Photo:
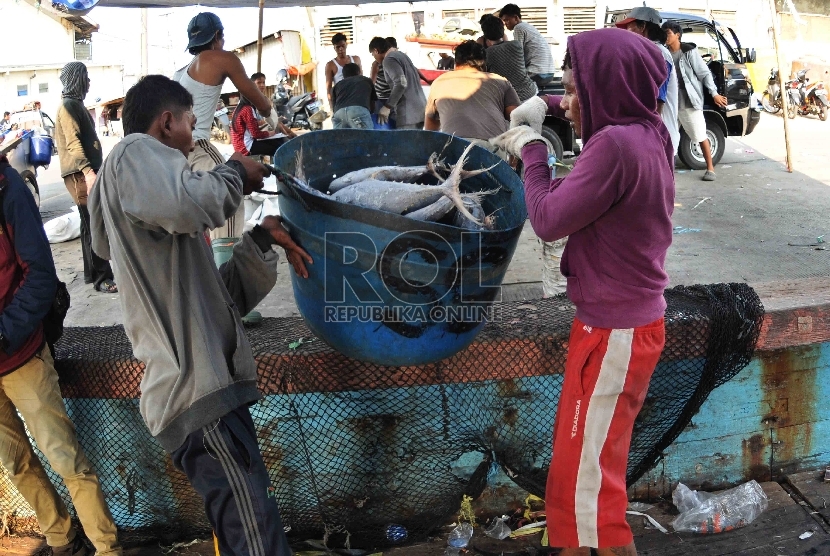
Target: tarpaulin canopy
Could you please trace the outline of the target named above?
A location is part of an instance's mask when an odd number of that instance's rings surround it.
[[[205,0],[201,1],[187,0],[100,0],[97,6],[114,7],[160,7],[165,8],[198,5],[216,8],[249,7],[255,7],[259,6],[259,0]],[[265,0],[264,4],[266,8],[294,7],[298,6],[307,7],[333,5],[354,5],[359,2],[346,0]],[[389,3],[401,0],[373,0],[369,2],[360,2],[358,3]],[[423,0],[411,0],[417,2]]]

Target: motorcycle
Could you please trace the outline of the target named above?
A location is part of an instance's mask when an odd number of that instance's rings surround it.
[[[227,108],[222,100],[220,99],[217,105],[211,129],[211,137],[216,140],[226,144],[230,144],[230,121]]]
[[[806,77],[807,69],[802,69],[797,74],[797,79],[799,83],[800,99],[798,114],[804,116],[811,114],[817,115],[821,121],[825,121],[830,104],[824,84],[820,81],[810,83],[810,80]]]
[[[288,73],[284,70],[280,70],[277,75],[278,81],[275,93],[272,99],[273,104],[282,122],[290,128],[295,128],[311,130],[317,130],[322,129],[322,123],[329,114],[321,110],[321,103],[316,97],[316,91],[292,96],[289,91],[288,80]]]
[[[767,89],[763,94],[761,101],[763,107],[765,111],[771,114],[777,114],[782,108],[782,104],[780,88],[778,77],[778,68],[771,68]]]
[[[794,119],[799,111],[802,102],[801,97],[802,97],[801,84],[799,80],[795,79],[786,83],[785,87],[787,91],[788,98],[787,115],[788,119]]]
[[[51,137],[46,135],[36,135],[31,131],[20,132],[10,131],[6,135],[0,134],[0,155],[6,155],[11,167],[17,170],[33,197],[37,206],[40,207],[40,196],[37,175],[39,166],[48,168],[51,161],[53,146],[53,141]]]

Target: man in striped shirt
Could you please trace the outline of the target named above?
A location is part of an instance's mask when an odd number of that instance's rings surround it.
[[[524,64],[531,79],[541,88],[552,81],[555,66],[550,47],[546,39],[541,35],[537,29],[528,23],[522,22],[520,8],[515,4],[506,4],[500,11],[500,18],[509,31],[513,32],[514,40],[523,46],[525,63]]]
[[[522,45],[517,41],[504,41],[504,24],[500,19],[491,14],[487,14],[480,19],[486,50],[486,59],[488,71],[505,77],[512,84],[518,95],[521,103],[537,95],[538,89],[534,81],[530,78],[524,65],[524,53]]]

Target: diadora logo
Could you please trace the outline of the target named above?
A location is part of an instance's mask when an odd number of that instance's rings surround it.
[[[583,328],[583,330],[589,333],[589,334],[592,333],[592,327],[588,326],[589,325],[584,325]]]
[[[577,400],[576,404],[571,433],[571,439],[575,438],[577,433],[579,417],[580,414],[581,400]]]

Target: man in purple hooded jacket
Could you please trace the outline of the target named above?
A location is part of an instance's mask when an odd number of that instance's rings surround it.
[[[530,99],[512,113],[512,129],[491,141],[524,161],[526,204],[533,229],[544,242],[570,236],[560,265],[567,282],[567,293],[577,310],[570,337],[564,382],[554,428],[553,454],[545,494],[551,546],[563,547],[560,556],[588,555],[592,547],[601,555],[636,555],[632,534],[625,518],[627,460],[633,426],[664,344],[664,290],[669,280],[663,266],[672,237],[671,215],[674,207],[673,146],[657,108],[657,90],[667,77],[667,67],[657,47],[642,37],[616,29],[601,29],[569,37],[564,68],[565,96]],[[547,159],[549,150],[539,132],[546,113],[569,119],[585,145],[576,165],[568,177],[551,180]]]

